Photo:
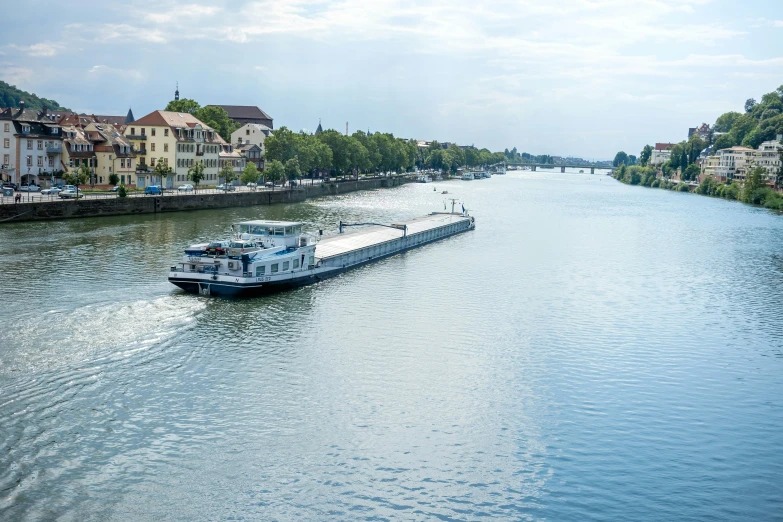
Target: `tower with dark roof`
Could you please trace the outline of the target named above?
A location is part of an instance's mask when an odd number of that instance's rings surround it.
[[[133,123],[135,120],[135,118],[132,112],[131,108],[129,108],[129,110],[126,116],[125,120],[125,124]]]
[[[315,135],[317,135],[323,132],[323,131],[320,118],[319,119],[319,123],[317,128],[315,132]]]
[[[175,100],[178,101],[179,99],[179,94],[178,85],[178,81],[176,84],[175,96]]]

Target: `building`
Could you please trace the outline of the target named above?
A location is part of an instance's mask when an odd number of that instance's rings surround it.
[[[755,165],[756,155],[755,149],[738,146],[717,150],[718,165],[714,170],[714,176],[724,181],[731,179],[733,180],[744,181],[746,178],[747,171]]]
[[[93,146],[95,162],[94,169],[95,183],[103,185],[109,183],[109,176],[113,173],[117,174],[121,185],[135,185],[136,153],[133,149],[132,143],[123,135],[124,125],[117,127],[109,124],[93,122],[83,129],[86,138]]]
[[[242,126],[231,134],[231,144],[237,147],[248,144],[258,145],[261,149],[262,153],[265,152],[264,143],[265,138],[272,134],[272,129],[265,125],[253,123],[249,123]]]
[[[231,165],[236,178],[233,184],[238,184],[246,163],[240,151],[236,150],[229,144],[224,143],[221,147],[219,154],[219,167],[221,171],[225,165]],[[220,176],[218,180],[221,184],[226,181]]]
[[[711,130],[709,125],[704,122],[701,126],[694,128],[689,128],[688,135],[689,140],[693,134],[697,135],[703,140],[708,141],[710,134]]]
[[[781,161],[780,159],[783,136],[778,135],[776,140],[772,140],[761,143],[757,151],[756,165],[765,168],[767,180],[774,181],[781,166]]]
[[[258,145],[248,143],[240,146],[236,146],[235,148],[242,156],[246,164],[251,162],[255,164],[258,170],[264,171],[265,165],[262,150]]]
[[[675,145],[671,143],[656,143],[648,162],[650,166],[659,166],[671,159],[671,150]]]
[[[256,106],[215,105],[214,106],[223,108],[228,114],[229,118],[241,125],[252,123],[263,125],[273,130],[273,118]]]
[[[50,113],[45,106],[42,110],[26,109],[22,100],[17,108],[8,108],[0,111],[0,159],[0,175],[4,180],[19,184],[30,183],[39,184],[43,181],[53,181],[62,171],[62,139],[61,128],[56,122],[56,116]]]
[[[126,126],[124,136],[133,146],[139,159],[136,168],[137,186],[142,187],[153,184],[161,184],[169,189],[188,183],[188,169],[200,162],[205,166],[203,183],[208,184],[216,184],[218,179],[220,153],[225,142],[214,130],[190,114],[157,110]],[[154,173],[155,165],[161,162],[171,169],[171,173],[161,178]]]

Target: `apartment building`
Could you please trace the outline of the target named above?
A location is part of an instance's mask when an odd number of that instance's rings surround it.
[[[26,109],[22,100],[17,108],[8,108],[0,111],[0,168],[0,174],[4,181],[10,181],[18,184],[31,183],[39,184],[53,180],[56,175],[62,171],[62,141],[61,128],[56,122],[56,115],[50,114],[46,106],[42,110]]]
[[[138,160],[136,171],[136,185],[141,187],[153,184],[160,184],[169,189],[188,183],[188,169],[200,162],[205,166],[203,183],[210,184],[217,183],[219,168],[219,155],[225,142],[214,130],[190,114],[157,110],[126,126],[124,135],[134,147]],[[155,165],[161,162],[171,168],[171,173],[161,179],[154,173]]]

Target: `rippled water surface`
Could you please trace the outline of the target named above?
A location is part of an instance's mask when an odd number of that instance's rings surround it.
[[[294,205],[0,226],[0,263],[3,289],[0,313],[0,520],[323,520],[327,519],[780,520],[783,515],[783,216],[722,200],[623,185],[603,176],[551,173],[517,173],[474,182],[455,181],[352,194]],[[224,236],[231,221],[253,218],[302,220],[310,230],[334,230],[338,220],[389,222],[444,208],[441,189],[463,199],[477,218],[478,229],[356,270],[314,286],[253,300],[223,300],[184,294],[166,282],[167,268],[188,244]]]

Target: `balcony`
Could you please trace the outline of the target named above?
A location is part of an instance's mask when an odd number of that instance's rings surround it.
[[[146,155],[147,153],[147,149],[141,149],[135,152],[137,153],[135,154],[140,155]]]
[[[146,140],[147,138],[147,136],[142,134],[141,135],[129,134],[130,135],[126,135],[125,137],[131,140]]]
[[[57,143],[59,144],[50,145],[45,147],[46,153],[49,155],[54,155],[61,154],[62,152],[62,148],[61,144]]]

